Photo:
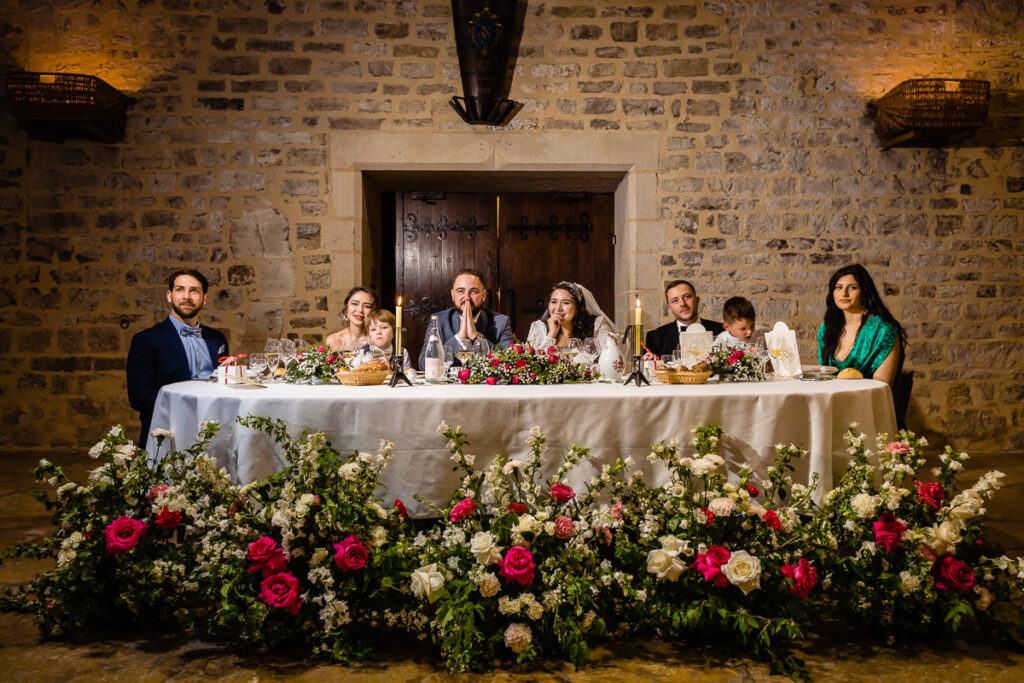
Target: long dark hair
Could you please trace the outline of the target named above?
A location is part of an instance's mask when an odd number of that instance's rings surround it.
[[[576,283],[561,281],[554,285],[549,292],[548,301],[555,290],[561,290],[569,292],[576,305],[576,313],[572,321],[573,331],[575,336],[582,339],[593,335],[593,328],[596,317],[588,312],[586,306],[583,295]],[[546,309],[540,319],[546,323],[550,316],[550,312]]]
[[[374,292],[362,286],[356,286],[349,291],[344,300],[343,307],[343,315],[346,317],[342,329],[345,329],[351,325],[351,321],[347,319],[347,305],[353,296],[357,293],[361,292],[370,296],[372,303],[372,310],[376,311],[379,307],[377,298]],[[368,318],[364,323],[368,329]]]
[[[825,326],[823,342],[822,361],[828,363],[833,356],[845,324],[844,312],[835,304],[834,291],[839,279],[848,275],[853,276],[859,287],[861,304],[867,316],[877,316],[896,327],[898,333],[900,357],[899,363],[901,367],[906,343],[906,333],[903,327],[894,317],[885,305],[868,271],[861,264],[852,264],[836,270],[830,278],[826,298]]]

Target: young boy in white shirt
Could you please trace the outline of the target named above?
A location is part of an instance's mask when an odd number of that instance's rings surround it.
[[[750,346],[754,331],[756,319],[755,313],[752,303],[744,297],[732,297],[726,301],[723,307],[723,332],[716,337],[713,343],[713,347],[724,346],[730,348],[740,347],[745,348]]]

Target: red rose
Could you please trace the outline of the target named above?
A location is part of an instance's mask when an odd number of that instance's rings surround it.
[[[513,344],[512,349],[515,353],[520,354],[523,352],[523,347],[519,345],[514,345]]]
[[[265,536],[253,542],[249,547],[247,557],[251,564],[247,571],[251,573],[262,572],[264,577],[281,572],[286,566],[287,562],[282,551],[274,540]]]
[[[470,368],[461,368],[458,373],[458,378],[461,380],[468,380],[471,374]]]
[[[525,513],[527,509],[526,505],[519,503],[512,502],[508,504],[507,509],[515,513],[520,514]]]
[[[933,564],[932,572],[936,588],[943,591],[958,590],[964,592],[970,589],[975,584],[975,575],[969,566],[950,555],[945,555]]]
[[[327,356],[325,360],[326,360],[327,363],[333,363],[335,360],[335,356],[331,355],[329,356]]]
[[[557,538],[564,540],[569,538],[573,535],[574,529],[574,523],[571,518],[564,516],[558,516],[555,521],[555,534]]]
[[[575,494],[572,488],[563,484],[555,484],[550,487],[549,494],[557,503],[564,504],[575,497]]]
[[[516,384],[520,383],[520,381],[519,377],[515,376],[517,377],[513,377],[511,381],[512,384]]]
[[[923,483],[919,481],[914,481],[917,488],[918,499],[926,505],[934,509],[940,509],[943,501],[945,497],[945,493],[941,486],[938,482]]]
[[[321,346],[320,345],[317,349],[317,353],[318,352],[322,353],[325,352],[325,347]]]
[[[554,364],[558,362],[558,357],[555,355],[551,355],[548,357],[548,361],[550,364]]]
[[[520,368],[524,367],[528,364],[525,360],[519,359],[514,364],[517,369]]]
[[[167,506],[164,506],[162,510],[157,516],[154,521],[155,524],[162,529],[173,529],[182,521],[182,513],[178,511],[171,512]]]
[[[557,350],[558,350],[556,346],[549,346],[546,352],[549,354],[553,354],[557,352]]]
[[[706,507],[701,507],[700,510],[705,513],[706,519],[705,525],[711,525],[715,519],[716,515]]]
[[[365,566],[367,559],[367,552],[362,542],[352,534],[339,543],[333,544],[336,554],[334,558],[335,564],[343,571],[358,570]]]
[[[901,540],[902,534],[908,528],[893,517],[893,513],[887,511],[882,514],[879,520],[873,524],[873,530],[875,534],[875,542],[877,546],[881,546],[887,552],[891,552],[897,548]]]
[[[721,572],[720,567],[728,562],[731,554],[725,547],[713,545],[707,549],[707,553],[698,553],[696,561],[691,564],[691,568],[695,569],[702,574],[706,582],[711,582],[715,585],[721,587],[728,584],[728,578]]]
[[[523,585],[528,585],[533,582],[535,566],[531,552],[522,546],[512,546],[502,560],[499,575],[507,581],[513,581]]]
[[[501,363],[500,359],[496,358],[491,361],[491,367],[498,367]]]
[[[466,498],[455,505],[450,514],[450,521],[454,523],[460,522],[467,518],[474,512],[477,505],[472,499]]]
[[[268,575],[262,580],[259,598],[267,605],[284,609],[294,615],[298,615],[301,605],[300,597],[301,591],[298,580],[291,573],[281,572]]]
[[[138,520],[125,516],[121,516],[109,524],[103,531],[106,537],[106,548],[108,553],[118,555],[136,546],[148,529],[148,525]]]
[[[486,378],[486,384],[491,385],[495,385],[497,382],[496,378],[492,376],[490,376]]]
[[[403,519],[407,517],[408,513],[406,508],[403,503],[400,499],[396,499],[394,506],[398,511],[399,517]]]
[[[773,510],[769,510],[761,517],[767,526],[777,531],[781,531],[782,527],[776,512]]]
[[[536,373],[532,372],[531,371],[530,376],[531,380],[535,380],[537,377]]]
[[[535,351],[534,347],[530,346],[526,348],[526,350],[528,354],[533,354],[536,352]]]
[[[817,581],[817,570],[808,563],[806,559],[801,558],[796,565],[785,564],[780,568],[780,572],[786,577],[792,580],[792,584],[789,588],[789,594],[794,595],[802,599],[806,599],[810,591]]]
[[[756,486],[751,483],[746,483],[746,489],[751,497],[755,497],[759,495],[759,490]]]

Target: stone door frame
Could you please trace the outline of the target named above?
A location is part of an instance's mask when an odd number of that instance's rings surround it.
[[[613,316],[620,327],[633,321],[628,315],[636,296],[643,298],[645,324],[650,326],[659,322],[663,296],[659,260],[666,243],[666,229],[659,216],[657,194],[660,134],[559,132],[555,133],[471,131],[425,132],[331,131],[329,144],[330,160],[331,205],[323,233],[324,245],[332,253],[333,285],[328,310],[338,310],[349,287],[369,282],[373,256],[372,224],[379,224],[377,192],[364,178],[365,171],[437,171],[476,174],[501,171],[527,175],[532,172],[567,173],[594,171],[623,173],[614,195],[614,231],[616,236],[614,286],[615,296]]]

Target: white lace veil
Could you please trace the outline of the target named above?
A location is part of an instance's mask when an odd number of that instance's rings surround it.
[[[564,281],[556,284],[554,288],[560,288],[559,285],[569,285],[573,294],[582,299],[587,313],[595,318],[593,330],[587,332],[591,336],[597,336],[599,331],[604,330],[612,334],[616,334],[614,324],[598,305],[594,296],[590,290],[584,286],[574,282]],[[549,314],[546,310],[541,319],[545,321],[549,318]]]

